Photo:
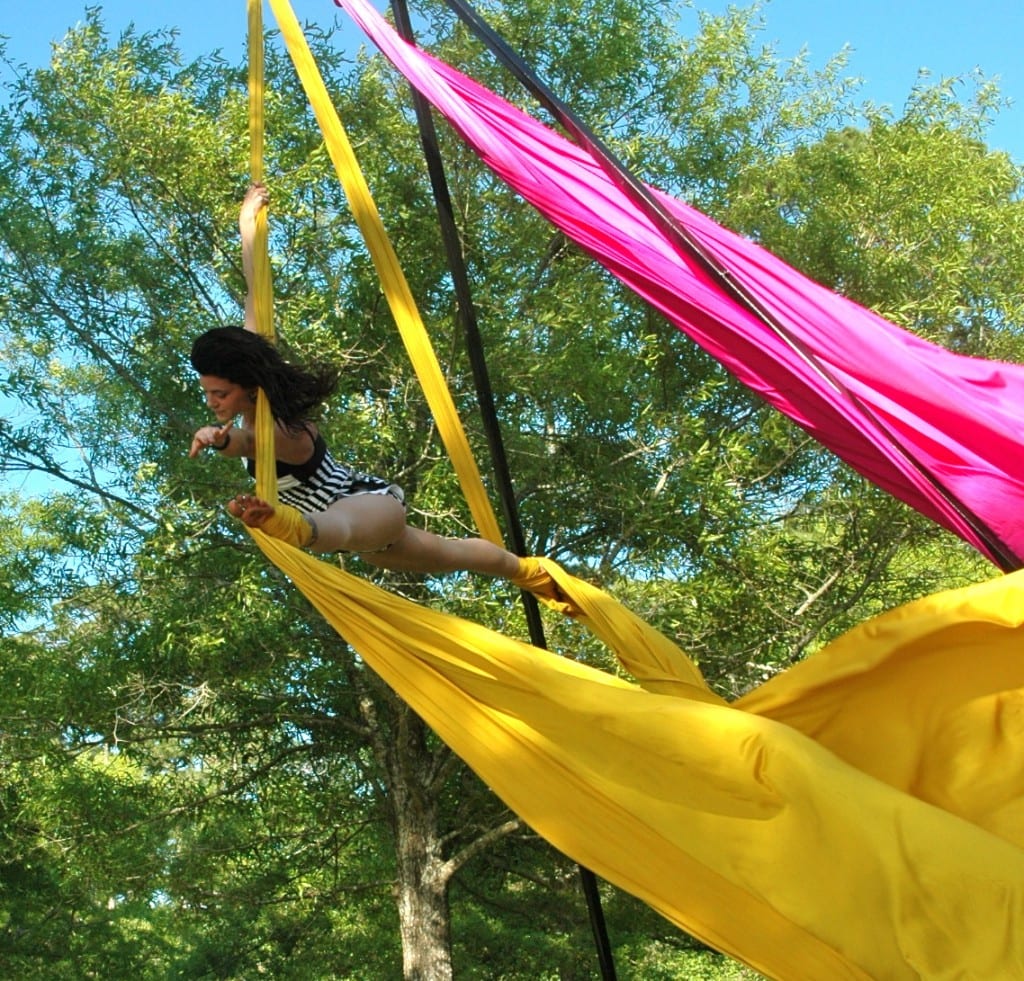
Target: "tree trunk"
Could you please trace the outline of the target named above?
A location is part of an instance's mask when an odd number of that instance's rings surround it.
[[[403,974],[406,981],[452,981],[450,918],[448,903],[448,876],[440,851],[441,846],[435,816],[431,812],[430,802],[424,802],[428,804],[427,813],[420,807],[396,808],[398,879],[396,888],[403,953]]]
[[[386,775],[387,789],[384,799],[395,840],[397,880],[395,890],[403,952],[403,975],[406,981],[451,981],[453,974],[451,955],[451,929],[447,890],[454,866],[445,860],[435,782],[444,765],[438,753],[449,755],[442,746],[433,751],[428,743],[428,729],[418,716],[381,684],[377,689],[379,701],[365,695],[361,700],[361,712],[367,722],[374,754]]]
[[[448,886],[450,872],[445,863],[435,789],[429,775],[436,771],[437,761],[428,745],[427,728],[419,717],[403,704],[398,711],[397,737],[391,744],[391,800],[396,843],[398,880],[396,890],[403,950],[403,970],[405,981],[452,981],[450,914],[448,903]]]

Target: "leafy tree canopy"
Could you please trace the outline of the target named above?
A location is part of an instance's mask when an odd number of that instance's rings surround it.
[[[421,977],[567,976],[592,970],[593,951],[573,868],[523,829],[252,549],[221,506],[247,479],[232,461],[185,457],[192,431],[207,419],[185,356],[196,332],[242,319],[236,211],[248,179],[245,70],[216,58],[185,64],[168,33],[109,35],[95,9],[39,70],[2,63],[0,114],[0,468],[0,763],[0,966],[15,977]],[[970,551],[871,488],[762,404],[545,225],[442,129],[443,149],[529,546],[613,591],[690,651],[719,690],[737,694],[871,614],[919,594],[992,574]],[[967,102],[947,83],[919,88],[898,117],[871,110],[862,124],[839,58],[820,72],[779,60],[757,40],[757,7],[704,18],[694,38],[676,34],[669,0],[639,6],[614,0],[510,0],[486,16],[644,178],[690,200],[816,277],[924,335],[970,353],[1021,358],[1021,169],[983,144],[995,94],[982,79]],[[315,355],[343,365],[346,390],[320,421],[334,446],[407,487],[416,523],[450,534],[466,533],[469,521],[318,133],[285,57],[268,52],[267,150],[278,332],[298,358]],[[327,35],[311,40],[484,462],[486,454],[406,85],[374,57],[350,62]],[[623,977],[702,977],[705,952],[626,896],[605,888],[610,931]],[[523,620],[506,585],[462,576],[417,580],[386,576],[388,587],[523,636]],[[422,5],[423,43],[516,101],[525,97],[439,5]],[[606,655],[571,622],[547,623],[552,648],[609,668]]]

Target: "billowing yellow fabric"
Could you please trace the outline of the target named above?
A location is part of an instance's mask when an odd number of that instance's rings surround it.
[[[832,643],[827,650],[793,667],[739,700],[736,707],[795,727],[859,770],[974,823],[1024,848],[1024,636],[1024,571],[965,590],[936,594],[878,617]]]
[[[709,693],[685,655],[602,593],[558,570],[559,586],[635,674],[648,677],[648,689],[403,600],[257,532],[258,544],[365,659],[523,820],[568,856],[642,899],[689,933],[774,977],[789,979],[1024,978],[1024,861],[1019,822],[1011,833],[993,834],[968,814],[919,799],[913,775],[898,785],[882,781],[800,729],[833,735],[849,754],[858,729],[877,763],[889,757],[935,760],[929,744],[947,717],[957,734],[971,729],[956,775],[983,773],[984,806],[1011,815],[1021,805],[1024,746],[1017,724],[1007,730],[1004,706],[1019,706],[1024,688],[1024,573],[914,603],[862,625],[819,654],[733,706]],[[829,678],[852,686],[852,701],[831,696]],[[931,765],[927,789],[932,797],[941,768]],[[938,676],[922,686],[933,660]]]

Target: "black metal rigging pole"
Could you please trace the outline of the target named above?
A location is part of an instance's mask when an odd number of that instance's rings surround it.
[[[525,538],[516,503],[514,489],[494,404],[493,394],[468,277],[433,119],[429,104],[415,88],[411,87],[413,101],[434,196],[439,215],[441,232],[456,295],[459,319],[464,331],[481,414],[507,533],[516,555],[526,556]],[[596,878],[593,872],[578,865],[582,889],[587,905],[603,981],[615,981],[616,975]],[[546,640],[537,601],[533,595],[524,591],[522,595],[531,643],[538,648],[546,649]],[[390,0],[398,32],[408,43],[415,43],[405,0]]]

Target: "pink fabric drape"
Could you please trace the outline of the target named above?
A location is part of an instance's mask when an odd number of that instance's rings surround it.
[[[755,391],[874,483],[956,534],[1005,568],[1024,565],[1024,455],[1019,447],[1024,428],[1024,366],[965,357],[928,343],[807,278],[773,255],[670,196],[651,190],[694,239],[784,327],[788,341],[713,282],[606,174],[588,153],[441,61],[405,43],[364,0],[337,0],[389,59],[440,112],[491,169],[581,247]]]

